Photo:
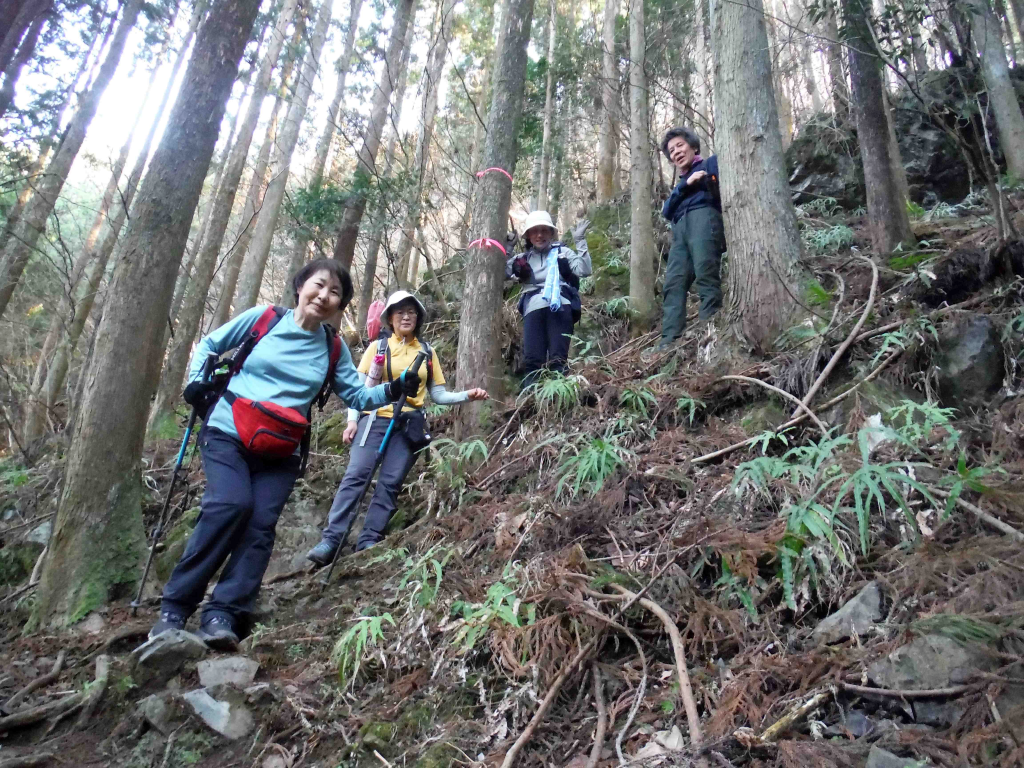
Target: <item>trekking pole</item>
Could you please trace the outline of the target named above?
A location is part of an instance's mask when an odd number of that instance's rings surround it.
[[[379,446],[372,469],[351,508],[348,523],[334,554],[325,576],[321,583],[321,594],[329,583],[339,555],[346,543],[360,507],[374,476],[381,465],[393,431],[398,421],[406,402],[407,397],[403,394],[398,400],[394,407],[393,417]],[[415,376],[426,357],[426,353],[420,351],[409,368]]]
[[[169,487],[159,515],[157,525],[153,532],[149,552],[144,570],[135,599],[131,603],[131,612],[132,618],[136,616],[143,592],[153,561],[157,544],[162,534],[166,515],[169,508],[172,496],[197,417],[197,409],[193,406],[187,425],[185,433],[176,460]],[[211,354],[204,365],[201,379],[206,382],[218,359],[217,354]]]

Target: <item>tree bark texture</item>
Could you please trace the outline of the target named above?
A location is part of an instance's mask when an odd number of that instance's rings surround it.
[[[851,78],[851,106],[856,120],[858,139],[865,180],[869,226],[874,250],[879,253],[889,253],[902,243],[913,243],[913,233],[911,229],[905,199],[901,197],[897,177],[894,173],[887,112],[879,57],[873,54],[874,46],[870,28],[870,4],[862,0],[844,0],[843,8],[846,25],[846,39],[849,44],[849,59]]]
[[[17,82],[24,66],[33,56],[42,28],[50,17],[49,13],[40,13],[33,21],[10,64],[4,73],[4,82],[0,92],[0,118],[7,110],[13,101]]]
[[[630,98],[631,210],[630,267],[629,300],[631,310],[636,313],[639,326],[645,329],[650,325],[654,310],[655,258],[654,233],[651,212],[652,171],[651,167],[647,78],[645,73],[646,51],[644,0],[631,0],[629,15],[630,60],[629,67]]]
[[[52,0],[28,0],[20,4],[9,26],[0,31],[0,72],[6,71],[8,66],[12,62],[19,47],[38,17],[49,13],[53,5]]]
[[[453,29],[455,0],[441,0],[441,25],[437,36],[432,45],[421,86],[422,95],[419,130],[412,169],[413,178],[409,207],[405,216],[396,253],[398,267],[396,276],[399,287],[407,288],[409,284],[409,270],[414,234],[420,223],[425,182],[443,70]]]
[[[2,44],[7,36],[13,28],[17,16],[23,5],[26,5],[27,0],[0,0],[0,44]]]
[[[550,10],[548,32],[547,65],[545,93],[545,103],[543,117],[540,181],[537,196],[539,210],[547,210],[549,198],[549,180],[551,164],[552,144],[552,127],[554,111],[555,90],[554,67],[556,39],[556,0],[549,0]]]
[[[966,7],[976,49],[981,59],[983,75],[988,92],[989,102],[993,111],[1002,149],[1010,175],[1017,179],[1024,179],[1024,120],[1009,73],[999,23],[985,0],[965,0]]]
[[[319,60],[330,23],[333,0],[323,0],[295,90],[271,157],[271,178],[264,196],[260,215],[255,227],[243,267],[241,282],[236,296],[235,307],[236,315],[258,303],[262,280],[284,198],[292,158],[319,66]]]
[[[41,624],[72,624],[136,580],[144,538],[141,516],[142,487],[139,469],[148,405],[164,353],[159,344],[188,233],[213,151],[227,100],[259,7],[259,0],[217,0],[200,29],[181,89],[141,190],[112,285],[108,291],[67,464],[48,557],[37,592],[36,617]],[[125,354],[132,353],[132,365],[125,365]]]
[[[475,173],[482,169],[481,165],[486,136],[487,105],[491,82],[491,75],[494,59],[497,53],[497,44],[495,47],[484,55],[483,66],[477,92],[474,114],[474,126],[468,173],[465,182],[465,203],[459,231],[459,240],[460,248],[465,249],[467,244],[472,211],[473,194],[476,178]],[[490,39],[494,21],[493,0],[484,6],[484,17],[480,26],[487,30],[486,39]]]
[[[199,329],[224,237],[264,99],[269,90],[273,73],[285,43],[287,30],[297,6],[297,0],[286,0],[273,29],[267,52],[258,74],[245,116],[236,139],[229,153],[221,182],[216,192],[205,234],[201,239],[192,274],[187,283],[174,339],[171,344],[150,418],[150,428],[157,426],[173,413],[174,405],[179,396],[195,337]]]
[[[482,386],[501,396],[499,325],[505,269],[505,259],[502,250],[483,241],[486,237],[503,244],[506,232],[512,184],[503,172],[491,171],[481,176],[474,195],[471,242],[466,258],[465,282],[456,369],[460,386]],[[502,44],[495,68],[494,88],[489,112],[487,138],[483,161],[484,168],[499,168],[513,174],[518,156],[518,136],[522,113],[529,38],[535,0],[504,0]],[[485,414],[476,402],[462,406],[459,416],[460,440],[479,431]]]
[[[849,110],[849,89],[847,83],[843,57],[844,50],[839,38],[838,25],[834,9],[828,11],[823,19],[824,35],[827,41],[825,51],[829,77],[831,95],[835,114],[840,117],[845,117]]]
[[[369,120],[363,134],[363,141],[357,155],[357,167],[351,182],[351,195],[339,228],[332,256],[347,270],[351,269],[361,221],[366,210],[368,190],[377,175],[376,158],[381,142],[390,100],[396,82],[404,47],[407,28],[412,22],[417,0],[396,0],[393,24],[380,80],[373,95]]]
[[[0,266],[0,317],[4,313],[30,257],[62,190],[72,165],[81,147],[100,100],[120,61],[128,36],[135,24],[141,7],[141,0],[129,0],[110,44],[107,55],[94,82],[82,99],[65,133],[56,153],[44,172],[36,181],[33,194],[26,204],[14,233],[6,242]]]
[[[713,25],[716,114],[716,140],[722,173],[720,179],[729,263],[728,317],[735,331],[758,353],[768,353],[799,310],[795,297],[800,293],[800,239],[787,181],[773,87],[762,0],[752,0],[748,3],[716,3]]]
[[[618,105],[618,87],[619,81],[615,48],[615,35],[616,21],[620,0],[605,0],[603,20],[601,103],[598,144],[598,158],[596,192],[598,204],[603,204],[612,199],[614,192],[614,162],[616,137],[614,132],[615,116]]]

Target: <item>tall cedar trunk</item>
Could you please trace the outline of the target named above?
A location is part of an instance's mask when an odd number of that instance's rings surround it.
[[[565,228],[559,227],[559,217],[562,199],[563,186],[564,156],[564,147],[556,140],[553,150],[554,157],[552,161],[549,209],[549,213],[560,231]]]
[[[0,42],[1,44],[13,27],[18,14],[22,7],[29,0],[0,0]]]
[[[1009,9],[1016,24],[1016,29],[1019,38],[1024,43],[1024,0],[1009,0]]]
[[[488,97],[491,83],[491,74],[495,57],[499,49],[498,42],[484,56],[483,65],[476,97],[473,124],[473,135],[468,172],[464,180],[465,201],[459,229],[459,247],[465,250],[467,243],[472,211],[473,193],[476,178],[475,174],[482,169],[481,165],[486,137],[486,126]],[[484,39],[489,41],[492,36],[494,21],[494,0],[488,0],[483,7],[480,28],[486,31]]]
[[[852,93],[851,105],[856,121],[860,153],[864,171],[870,231],[874,250],[879,253],[889,253],[902,243],[914,242],[910,225],[905,199],[901,197],[897,177],[893,172],[888,120],[879,58],[871,53],[874,49],[870,28],[870,5],[864,0],[844,0],[843,9],[849,53]]]
[[[356,329],[365,328],[368,309],[375,291],[375,278],[377,270],[379,253],[385,235],[386,223],[388,216],[388,201],[386,195],[379,194],[371,215],[369,240],[367,244],[361,279],[356,290],[359,300],[356,310]],[[408,68],[411,55],[411,45],[415,29],[411,22],[407,27],[405,40],[394,95],[394,103],[391,110],[389,122],[390,128],[381,180],[385,181],[391,178],[394,163],[399,140],[399,128],[408,82]]]
[[[201,27],[183,84],[139,197],[97,333],[95,351],[67,460],[63,488],[47,558],[37,593],[36,615],[42,624],[72,623],[131,585],[137,577],[144,536],[141,514],[142,486],[139,470],[149,401],[164,350],[159,347],[177,273],[232,84],[259,7],[259,0],[218,0]],[[133,365],[123,365],[126,351],[132,351]]]
[[[835,114],[841,118],[845,118],[849,111],[849,101],[850,97],[843,60],[843,46],[839,39],[838,25],[835,10],[830,7],[823,18],[824,36],[826,40],[825,51],[828,68],[831,95]]]
[[[773,84],[779,117],[779,125],[784,150],[791,144],[794,132],[794,107],[786,87],[787,81],[791,80],[787,58],[789,47],[784,41],[780,41],[776,28],[776,18],[784,23],[783,11],[778,0],[769,0],[769,14],[765,17],[767,32],[771,43]]]
[[[475,243],[467,252],[457,364],[459,386],[483,386],[501,397],[500,352],[500,318],[505,267],[505,260],[501,249],[480,242],[483,237],[504,242],[511,199],[511,183],[505,174],[491,171],[482,176],[474,194],[471,241]],[[529,38],[535,0],[504,0],[502,44],[496,66],[483,166],[501,168],[512,174],[516,166],[518,151],[518,136],[522,113]],[[485,414],[477,402],[461,407],[459,426],[462,439],[480,430]]]
[[[271,177],[243,267],[241,282],[236,296],[235,313],[239,313],[253,306],[258,302],[261,285],[275,230],[283,202],[292,158],[318,69],[320,56],[331,19],[332,0],[323,0],[296,87],[271,158]]]
[[[155,402],[150,414],[150,428],[159,427],[173,412],[185,374],[195,337],[198,331],[221,248],[264,99],[269,90],[273,73],[284,46],[287,30],[297,6],[297,0],[286,0],[276,22],[265,58],[260,68],[243,122],[223,170],[223,176],[213,201],[205,235],[201,239],[194,265],[194,272],[188,281],[176,331],[162,374]]]
[[[409,285],[409,271],[414,231],[419,228],[430,147],[437,109],[442,74],[452,33],[455,0],[441,0],[441,27],[432,47],[421,86],[422,96],[419,130],[413,164],[413,181],[409,206],[403,224],[396,255],[398,263],[397,280],[400,287],[404,288]]]
[[[13,101],[17,82],[24,66],[32,57],[41,32],[44,25],[51,16],[47,13],[37,15],[19,47],[16,54],[4,74],[4,81],[3,86],[0,90],[0,118],[7,110]]]
[[[713,25],[716,116],[716,138],[722,172],[720,180],[727,242],[729,249],[729,294],[728,317],[735,331],[758,353],[768,353],[799,310],[794,297],[800,295],[800,239],[789,191],[772,82],[768,44],[762,0],[752,0],[748,3],[715,3]]]
[[[396,0],[392,29],[381,77],[372,99],[369,121],[363,133],[363,141],[357,156],[357,167],[351,182],[352,192],[338,231],[332,256],[347,270],[351,269],[360,226],[367,204],[367,190],[377,175],[376,158],[380,145],[389,104],[394,87],[402,56],[407,28],[413,22],[412,18],[417,0]]]
[[[815,114],[820,113],[824,108],[824,104],[817,86],[817,82],[814,70],[813,51],[810,45],[807,41],[802,41],[800,49],[806,91],[811,101],[811,108]]]
[[[644,4],[643,0],[632,0],[629,13],[630,58],[629,69],[630,97],[631,215],[630,274],[629,293],[630,309],[636,312],[639,327],[646,329],[649,325],[654,311],[655,255],[654,234],[650,202],[652,186],[647,79],[645,71],[646,53],[646,42]]]
[[[1005,39],[1008,46],[1010,58],[1010,62],[1016,67],[1016,61],[1017,55],[1015,46],[1012,26],[1010,22],[1005,3],[1001,0],[994,0],[993,4],[996,17],[1002,25],[1002,31],[1005,32]]]
[[[95,114],[100,100],[118,65],[129,34],[134,26],[141,7],[141,0],[130,0],[125,6],[122,18],[113,37],[106,57],[93,85],[82,98],[55,155],[42,176],[36,180],[32,197],[26,203],[14,234],[6,241],[0,268],[0,317],[6,309],[28,261],[54,207]]]
[[[314,163],[309,179],[309,186],[319,188],[322,184],[327,161],[340,116],[342,101],[346,91],[347,76],[350,69],[355,46],[358,18],[363,0],[351,0],[350,13],[343,52],[336,63],[338,79],[334,96],[328,110],[323,129],[317,143]],[[311,234],[306,227],[301,227],[297,233],[293,253],[292,264],[301,264],[305,261]]]
[[[14,58],[17,50],[27,33],[39,16],[49,13],[53,5],[52,0],[30,0],[22,3],[9,27],[0,31],[0,72],[6,71],[8,66]]]
[[[284,104],[283,86],[282,91],[276,97],[265,135],[250,182],[245,202],[240,216],[240,229],[225,259],[225,273],[211,329],[218,328],[230,319],[233,299],[245,254],[262,207],[263,194],[269,181],[267,175],[271,150],[276,142],[279,112]]]
[[[545,103],[543,117],[540,183],[538,189],[538,209],[547,211],[549,194],[549,180],[551,164],[552,140],[552,128],[555,92],[554,65],[556,38],[556,0],[549,0],[550,12],[548,31],[547,65],[545,95]]]
[[[1024,179],[1024,119],[1009,74],[998,21],[985,0],[966,0],[967,12],[975,45],[982,62],[982,69],[990,104],[994,113],[1002,151],[1006,160],[1008,172],[1016,179]]]
[[[615,35],[616,21],[620,0],[605,0],[603,22],[601,97],[601,108],[599,122],[598,155],[596,190],[598,205],[608,201],[614,196],[614,184],[615,144],[617,139],[614,129],[616,118],[619,79],[615,51]]]

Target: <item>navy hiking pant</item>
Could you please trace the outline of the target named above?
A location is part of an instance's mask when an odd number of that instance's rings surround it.
[[[327,527],[323,531],[323,539],[337,546],[347,528],[352,525],[357,514],[356,502],[373,469],[379,448],[392,419],[378,416],[373,419],[364,444],[363,439],[370,416],[364,413],[359,419],[356,436],[351,446],[349,463],[330,510]],[[376,484],[356,546],[357,551],[368,548],[382,539],[388,524],[397,507],[397,499],[406,476],[416,460],[416,455],[404,432],[396,426],[389,440],[377,478]]]
[[[300,461],[298,455],[282,459],[263,458],[246,450],[238,439],[210,427],[203,430],[200,439],[202,461],[207,483],[201,503],[201,514],[180,559],[164,589],[162,610],[188,617],[194,612],[204,596],[208,583],[223,563],[224,567],[210,600],[204,605],[203,618],[221,616],[232,621],[237,630],[245,625],[254,608],[274,544],[277,521],[298,476]]]
[[[565,371],[570,345],[570,337],[573,331],[573,321],[571,308],[566,300],[557,311],[553,312],[547,306],[525,314],[523,322],[523,339],[524,351],[522,371],[525,375],[524,385],[531,383],[540,369],[547,368],[561,372]]]

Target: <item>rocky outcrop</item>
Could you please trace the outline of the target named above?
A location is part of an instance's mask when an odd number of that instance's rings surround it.
[[[979,314],[972,317],[943,334],[935,358],[935,371],[941,405],[958,409],[982,407],[1000,390],[1004,376],[1004,354],[999,332],[988,315]]]

